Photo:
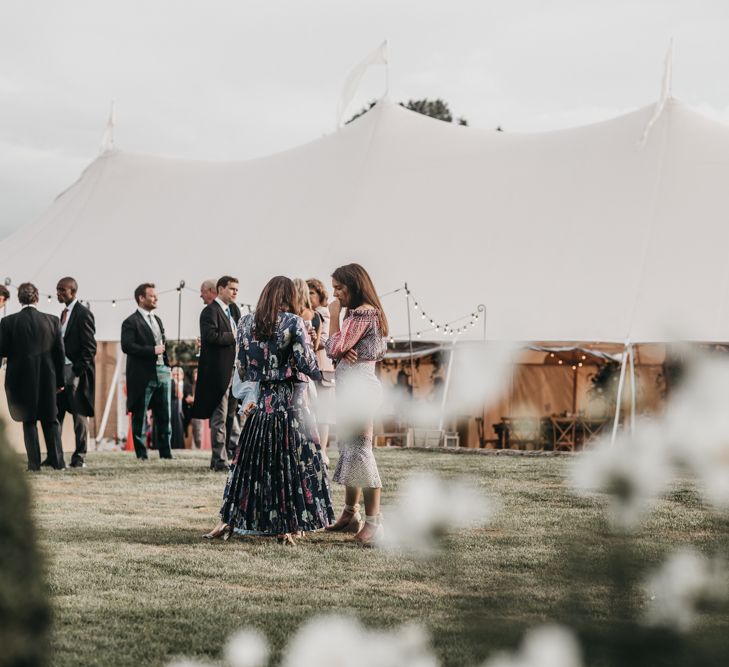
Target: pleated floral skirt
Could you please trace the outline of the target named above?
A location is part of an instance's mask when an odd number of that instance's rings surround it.
[[[334,519],[327,471],[321,460],[319,438],[306,401],[306,384],[289,381],[279,382],[261,382],[257,407],[248,417],[242,430],[238,446],[227,481],[220,516],[223,521],[237,530],[276,535],[301,531],[312,531],[329,525]]]

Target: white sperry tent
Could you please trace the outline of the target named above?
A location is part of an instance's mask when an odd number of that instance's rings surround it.
[[[228,273],[241,278],[241,301],[253,304],[266,280],[276,274],[327,279],[333,267],[356,260],[369,269],[381,294],[391,292],[407,282],[418,310],[411,301],[412,333],[422,332],[422,339],[443,340],[442,325],[467,326],[479,303],[487,307],[487,338],[516,340],[645,342],[671,339],[722,340],[729,338],[729,128],[702,116],[669,97],[642,146],[640,140],[655,111],[654,105],[599,124],[559,131],[526,134],[478,130],[430,119],[383,99],[370,112],[326,137],[270,157],[240,162],[186,161],[110,150],[100,155],[37,221],[0,242],[0,279],[8,275],[13,285],[30,279],[42,290],[41,307],[58,314],[54,288],[59,276],[75,275],[82,299],[92,303],[100,340],[118,340],[121,320],[133,310],[132,291],[139,282],[154,281],[161,293],[159,308],[170,338],[177,338],[178,284],[183,278],[181,337],[196,337],[200,307],[197,289],[202,280]],[[383,299],[396,338],[406,338],[408,330],[404,290]],[[480,338],[483,318],[460,337]]]

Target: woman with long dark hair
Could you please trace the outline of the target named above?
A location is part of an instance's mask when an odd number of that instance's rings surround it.
[[[356,532],[355,539],[366,545],[371,545],[381,538],[383,530],[380,514],[381,481],[373,452],[373,419],[381,398],[381,385],[375,373],[376,363],[384,357],[388,327],[387,319],[371,279],[365,269],[356,263],[337,268],[332,275],[334,299],[330,305],[330,334],[326,344],[327,353],[336,363],[337,411],[337,441],[340,453],[333,480],[346,486],[344,510],[338,520],[327,530]],[[360,492],[364,496],[365,520],[363,525],[359,511]],[[341,309],[347,310],[340,328]]]
[[[297,306],[294,283],[286,277],[278,276],[269,281],[261,293],[255,313],[241,319],[238,329],[238,371],[242,381],[258,382],[258,397],[255,405],[245,406],[248,417],[243,428],[226,486],[223,505],[220,512],[223,523],[205,537],[226,537],[234,531],[278,536],[284,544],[294,544],[292,535],[328,526],[333,519],[328,478],[321,459],[317,434],[305,399],[306,387],[297,376],[303,374],[315,380],[320,378],[315,356],[308,339],[303,320],[295,313]]]

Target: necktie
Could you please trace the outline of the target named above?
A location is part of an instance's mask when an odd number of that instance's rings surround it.
[[[156,343],[159,344],[161,343],[161,337],[158,329],[151,313],[148,313],[148,316],[151,329],[152,329],[154,338]]]
[[[63,326],[66,322],[68,314],[68,308],[64,308],[62,312],[60,321]]]

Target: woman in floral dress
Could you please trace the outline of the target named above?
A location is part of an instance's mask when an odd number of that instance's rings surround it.
[[[346,486],[344,510],[338,520],[327,530],[356,532],[355,539],[368,546],[381,538],[383,529],[380,514],[380,494],[382,485],[373,452],[373,420],[381,399],[381,385],[375,373],[376,363],[384,357],[386,347],[385,338],[388,333],[388,323],[372,281],[364,268],[356,263],[337,268],[332,275],[335,300],[330,305],[330,335],[325,345],[328,354],[336,363],[337,411],[337,441],[340,453],[333,480]],[[365,521],[362,525],[359,509],[360,491],[364,497]],[[346,314],[340,328],[341,308],[346,308]]]
[[[317,434],[306,403],[306,386],[296,377],[300,373],[317,380],[320,374],[302,319],[293,313],[296,304],[294,286],[289,278],[279,276],[270,280],[260,296],[255,314],[241,318],[237,333],[239,373],[242,380],[259,383],[257,403],[246,408],[248,414],[228,478],[220,515],[223,523],[205,537],[225,537],[235,530],[277,536],[286,544],[293,544],[292,535],[328,526],[334,518],[326,469],[322,464]]]

